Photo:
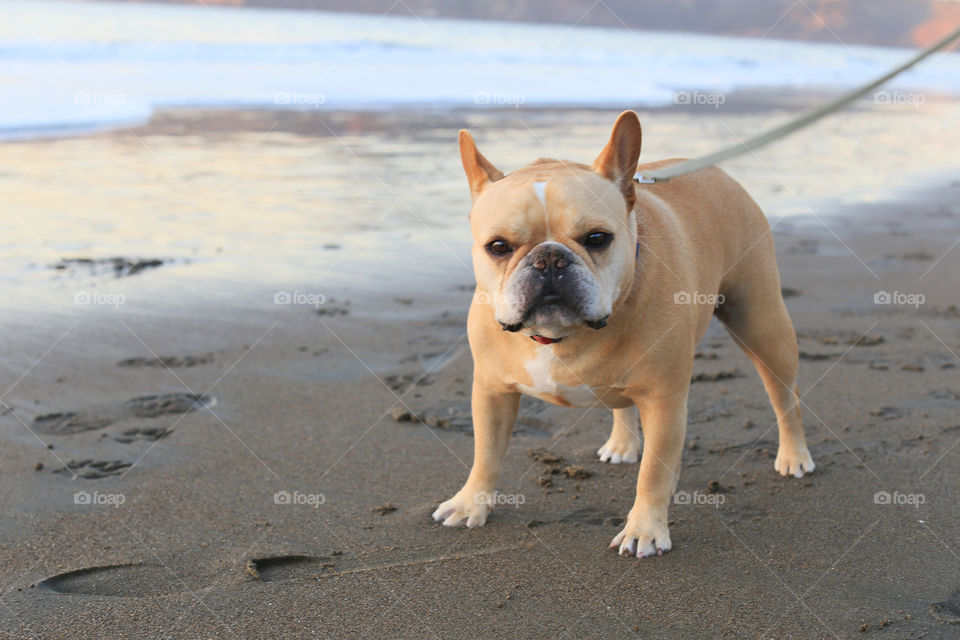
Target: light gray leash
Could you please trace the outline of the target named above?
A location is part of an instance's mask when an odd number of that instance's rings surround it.
[[[807,110],[795,118],[775,128],[705,156],[688,160],[660,169],[635,174],[634,179],[635,183],[646,184],[664,181],[708,167],[728,159],[753,151],[809,125],[846,106],[960,38],[960,27],[956,30],[920,52],[899,66],[869,83],[820,106]]]

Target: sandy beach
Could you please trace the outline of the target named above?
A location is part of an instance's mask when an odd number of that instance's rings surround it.
[[[889,131],[893,117],[919,136],[937,137],[929,115],[866,110],[824,124],[765,156],[728,167],[766,208],[773,225],[785,298],[799,337],[804,421],[817,472],[799,481],[775,474],[776,424],[757,374],[716,322],[698,350],[682,476],[671,514],[674,550],[661,557],[631,561],[606,548],[632,503],[637,465],[603,465],[595,456],[611,425],[609,411],[558,408],[525,398],[499,487],[514,503],[499,505],[485,528],[469,531],[438,526],[429,513],[459,487],[473,458],[469,398],[472,371],[464,324],[472,290],[466,213],[469,203],[454,144],[458,127],[471,126],[497,163],[513,168],[547,153],[588,161],[606,138],[611,111],[377,116],[364,113],[281,117],[266,135],[261,112],[163,112],[145,127],[61,140],[6,142],[2,182],[24,247],[3,254],[12,275],[1,320],[0,491],[5,505],[0,532],[0,638],[530,637],[596,638],[956,638],[960,627],[959,447],[960,367],[960,182],[949,174],[950,134],[918,164]],[[697,154],[716,145],[716,119],[666,111],[649,114],[648,158]],[[742,117],[744,130],[783,115],[767,105]],[[79,198],[92,172],[111,189]],[[316,221],[298,223],[307,207],[317,208]],[[96,216],[112,206],[111,222]]]

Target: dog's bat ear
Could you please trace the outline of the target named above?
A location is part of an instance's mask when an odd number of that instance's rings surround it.
[[[504,174],[489,162],[477,149],[471,134],[466,130],[459,130],[459,145],[462,162],[468,181],[473,201],[477,198],[488,182],[493,182],[503,178]]]
[[[641,149],[642,133],[638,115],[633,111],[625,111],[618,117],[607,145],[593,163],[592,168],[600,175],[614,182],[619,188],[627,203],[628,211],[633,208],[636,198],[633,179]]]

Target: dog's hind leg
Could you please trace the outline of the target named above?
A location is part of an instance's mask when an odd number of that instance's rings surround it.
[[[797,385],[798,351],[796,335],[783,301],[771,243],[766,259],[746,260],[739,271],[745,276],[733,278],[734,283],[721,289],[725,297],[715,313],[725,325],[734,340],[748,356],[758,371],[776,414],[779,433],[779,447],[774,466],[780,474],[800,477],[813,471],[815,466],[806,444],[802,424]]]
[[[623,462],[634,463],[639,459],[640,446],[639,423],[638,411],[636,405],[622,409],[613,409],[613,427],[609,439],[597,452],[601,461],[615,464]]]

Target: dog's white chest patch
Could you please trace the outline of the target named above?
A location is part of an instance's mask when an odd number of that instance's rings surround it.
[[[532,380],[532,385],[518,383],[517,387],[523,393],[551,402],[565,404],[578,407],[587,407],[592,406],[598,402],[597,394],[587,385],[568,386],[555,381],[552,374],[552,368],[564,366],[553,354],[551,348],[545,346],[539,348],[536,356],[525,364],[525,368]]]
[[[541,181],[537,181],[533,183],[534,191],[537,197],[543,206],[546,207],[545,191],[546,187],[546,182]]]

